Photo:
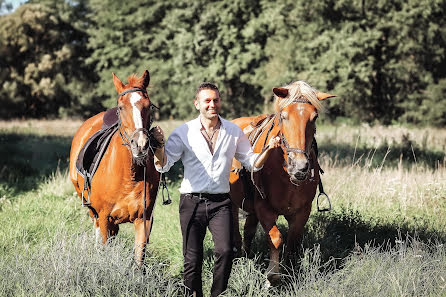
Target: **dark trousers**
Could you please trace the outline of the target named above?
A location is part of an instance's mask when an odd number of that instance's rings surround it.
[[[206,232],[208,226],[214,243],[214,253],[215,259],[213,273],[213,282],[211,292],[211,296],[217,296],[226,289],[232,266],[232,261],[234,257],[232,231],[233,226],[231,208],[231,202],[229,198],[229,194],[223,194],[210,197],[201,198],[195,194],[181,194],[179,211],[183,242],[184,270],[184,283],[187,288],[189,297],[195,291],[197,296],[203,296],[202,287],[203,242]]]

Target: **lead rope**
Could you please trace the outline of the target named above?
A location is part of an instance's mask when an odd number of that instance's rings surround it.
[[[144,204],[143,215],[144,233],[144,240],[147,241],[146,237],[147,235],[147,230],[146,223],[147,219],[146,212],[147,205],[146,186],[146,164],[144,167]],[[153,209],[152,212],[153,214]]]
[[[158,192],[161,185],[162,187],[161,192],[163,201],[162,204],[164,205],[168,205],[172,203],[172,202],[169,191],[167,185],[165,174],[161,173],[160,174],[160,181],[158,187]],[[162,157],[162,162],[164,163],[165,152],[165,148],[164,146]],[[164,191],[168,192],[167,193],[167,201],[165,198]]]

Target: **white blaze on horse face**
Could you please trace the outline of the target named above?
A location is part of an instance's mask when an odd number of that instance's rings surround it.
[[[142,97],[140,94],[139,94],[135,92],[133,93],[131,93],[130,100],[133,110],[133,119],[135,126],[136,129],[141,128],[143,128],[143,126],[141,114],[140,110],[136,107],[136,103],[143,98]]]
[[[298,106],[297,109],[299,113],[300,116],[303,116],[304,115],[305,107],[303,106]]]

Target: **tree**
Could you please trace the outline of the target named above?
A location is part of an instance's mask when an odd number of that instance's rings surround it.
[[[263,77],[275,82],[281,78],[288,79],[293,76],[307,81],[317,88],[337,94],[338,98],[327,103],[331,117],[348,116],[358,121],[389,123],[399,121],[415,122],[420,121],[412,114],[421,111],[420,107],[424,102],[426,91],[430,83],[435,83],[445,75],[445,35],[444,17],[445,1],[373,1],[346,0],[342,1],[309,2],[305,1],[292,2],[280,1],[280,13],[275,20],[274,35],[268,39],[266,50],[269,57]]]
[[[0,93],[0,103],[8,108],[0,110],[0,116],[5,118],[21,116],[34,117],[51,117],[66,114],[91,114],[95,104],[88,94],[90,73],[89,69],[84,67],[83,58],[87,54],[83,46],[84,33],[75,28],[70,20],[63,20],[60,15],[60,11],[46,5],[29,3],[21,6],[13,13],[0,17],[0,64],[1,68],[0,79],[2,86]]]

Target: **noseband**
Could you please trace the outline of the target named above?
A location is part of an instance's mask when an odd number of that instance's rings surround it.
[[[142,128],[135,129],[130,136],[127,134],[123,128],[119,109],[117,109],[118,119],[118,129],[120,136],[123,141],[123,145],[127,146],[132,156],[132,158],[137,164],[142,165],[144,161],[148,154],[149,148],[154,155],[154,148],[151,142],[150,132],[149,131],[151,126],[153,122],[153,117],[150,115],[149,125],[148,126],[149,130]],[[143,132],[147,137],[149,144],[146,150],[144,150],[141,156],[135,157],[131,150],[131,146],[134,136],[139,132]],[[124,91],[118,95],[118,99],[123,96],[129,93],[136,92],[142,92],[146,97],[148,92],[144,89],[135,87]],[[151,112],[154,109],[159,109],[158,107],[150,102],[149,108]]]

